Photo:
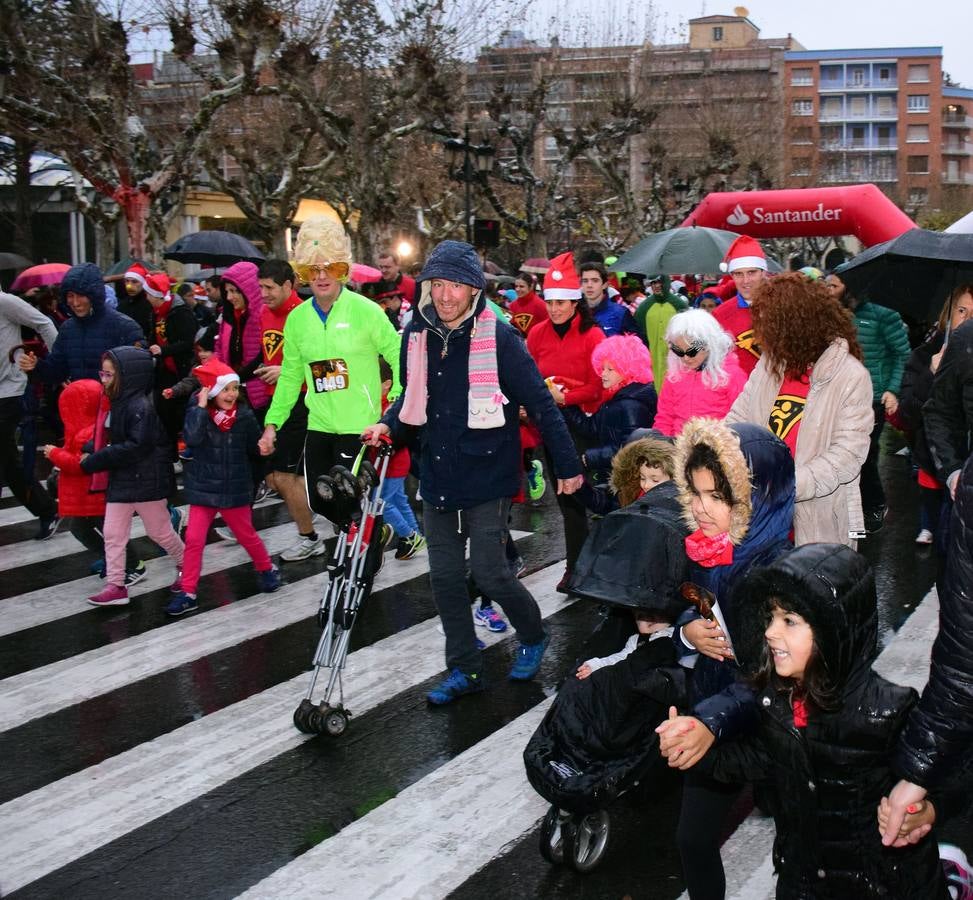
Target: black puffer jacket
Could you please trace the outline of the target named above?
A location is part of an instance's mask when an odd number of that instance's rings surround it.
[[[106,498],[108,502],[129,503],[166,499],[174,491],[174,475],[170,459],[169,442],[152,402],[151,393],[154,375],[154,361],[148,351],[133,347],[117,347],[105,354],[115,363],[120,394],[111,402],[110,424],[111,440],[109,445],[87,456],[81,464],[86,473],[108,470],[111,474]]]
[[[918,706],[910,718],[895,756],[895,769],[900,776],[923,787],[932,788],[942,781],[959,755],[973,749],[973,583],[973,456],[966,464],[958,484],[950,526],[946,571],[940,594],[940,629],[932,651],[932,663],[929,680]]]
[[[953,333],[933,382],[932,394],[924,409],[924,428],[937,476],[944,481],[954,472],[960,470],[970,454],[970,432],[973,427],[973,324],[966,322]]]
[[[890,760],[900,731],[917,698],[914,690],[889,683],[870,669],[877,650],[877,614],[874,578],[866,560],[849,548],[835,544],[807,544],[748,576],[739,595],[743,625],[736,636],[739,659],[752,668],[765,642],[762,635],[770,598],[782,598],[784,607],[804,617],[812,626],[817,650],[841,695],[835,711],[809,710],[807,727],[795,727],[789,686],[774,678],[758,695],[760,725],[756,735],[715,747],[706,759],[717,779],[733,783],[770,779],[779,799],[775,813],[774,865],[778,872],[777,897],[800,900],[885,898],[899,900],[941,900],[947,896],[935,840],[929,839],[904,849],[883,848],[876,822],[876,808],[895,782]]]
[[[257,445],[261,431],[252,410],[245,404],[238,404],[236,421],[230,431],[221,431],[214,423],[206,410],[199,407],[194,396],[185,417],[184,438],[187,446],[192,448],[193,455],[185,470],[185,494],[188,504],[225,509],[249,505],[252,499],[251,459],[258,457]]]
[[[596,482],[607,483],[610,474],[612,459],[629,438],[632,432],[639,428],[650,428],[654,422],[657,405],[656,392],[652,384],[631,383],[621,388],[592,415],[588,416],[577,407],[568,406],[562,407],[562,413],[571,431],[591,446],[585,453],[586,467]]]
[[[936,332],[930,339],[912,351],[903,374],[899,399],[899,414],[909,434],[915,463],[930,474],[935,474],[935,465],[931,456],[923,422],[923,406],[932,394],[934,374],[930,369],[932,357],[942,349],[945,338],[943,332]]]

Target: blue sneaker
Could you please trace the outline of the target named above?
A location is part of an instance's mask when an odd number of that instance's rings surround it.
[[[270,593],[278,590],[282,585],[282,581],[279,569],[275,565],[271,569],[257,573],[262,591]]]
[[[195,596],[183,592],[178,594],[173,595],[165,608],[166,614],[174,617],[183,615],[185,613],[198,610],[198,604]]]
[[[106,578],[106,561],[102,558],[91,564],[89,571],[91,574],[95,574],[102,578]]]
[[[486,644],[480,638],[475,638],[476,648],[481,651],[486,649]]]
[[[534,644],[525,644],[521,643],[518,649],[514,664],[511,669],[509,675],[509,680],[526,681],[533,679],[540,667],[545,652],[551,638],[546,632],[542,641]]]
[[[465,695],[476,693],[484,690],[483,677],[479,675],[468,675],[457,669],[453,669],[443,682],[427,694],[426,698],[429,703],[435,705],[445,705]]]
[[[475,624],[482,627],[486,627],[489,631],[498,633],[506,630],[507,624],[492,606],[488,606],[481,605],[473,614]]]

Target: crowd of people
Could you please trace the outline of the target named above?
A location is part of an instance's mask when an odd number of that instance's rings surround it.
[[[106,582],[88,601],[95,607],[129,604],[128,587],[146,574],[128,539],[134,514],[176,567],[166,614],[194,612],[206,537],[219,515],[221,538],[238,541],[252,559],[261,591],[277,591],[283,577],[254,528],[251,509],[262,488],[278,492],[297,531],[281,563],[324,556],[330,507],[315,488],[335,465],[349,466],[363,445],[391,440],[397,451],[384,486],[388,512],[379,540],[400,559],[428,552],[431,589],[445,637],[446,678],[427,695],[438,706],[487,689],[476,625],[517,633],[509,679],[529,682],[540,670],[551,636],[521,576],[524,566],[510,536],[510,504],[541,496],[545,469],[563,523],[566,565],[557,590],[580,594],[610,520],[641,504],[631,556],[667,560],[647,581],[661,586],[679,566],[691,588],[626,618],[622,645],[584,659],[570,680],[573,704],[626,671],[629,685],[663,665],[678,671],[686,690],[667,695],[651,733],[671,766],[686,771],[677,842],[692,900],[725,895],[719,846],[727,814],[744,784],[759,783],[777,826],[778,897],[946,897],[933,838],[942,775],[973,749],[973,658],[965,626],[973,626],[973,467],[969,462],[973,400],[973,284],[954,288],[926,342],[912,350],[902,318],[875,299],[859,300],[838,275],[809,270],[771,275],[760,243],[743,235],[727,250],[723,276],[611,273],[603,258],[564,253],[552,259],[541,281],[521,271],[506,292],[487,276],[475,248],[453,240],[436,245],[412,278],[387,251],[377,259],[381,280],[354,284],[350,240],[340,224],[320,216],[302,225],[292,258],[236,263],[201,286],[173,285],[165,273],[132,265],[116,291],[93,263],[70,268],[55,299],[0,293],[0,402],[5,428],[0,476],[49,537],[64,519]],[[923,497],[916,544],[937,543],[945,568],[939,585],[942,620],[930,681],[921,699],[870,672],[877,645],[875,577],[855,548],[883,526],[887,505],[878,466],[881,435],[887,420],[906,434]],[[41,449],[58,473],[55,497],[17,446],[14,429],[40,402],[52,437]],[[189,521],[172,505],[181,469]],[[471,580],[484,602],[471,614]],[[651,526],[661,509],[670,517],[665,528]]]

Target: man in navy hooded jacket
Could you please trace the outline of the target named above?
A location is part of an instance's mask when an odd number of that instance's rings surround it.
[[[420,428],[420,478],[433,593],[445,633],[448,677],[426,697],[437,706],[483,689],[482,665],[476,643],[466,582],[465,547],[468,538],[471,573],[482,593],[503,608],[518,633],[520,644],[509,678],[529,681],[537,673],[548,642],[537,603],[506,565],[504,547],[510,501],[520,491],[522,475],[518,409],[523,406],[540,431],[552,455],[559,492],[572,493],[582,484],[581,465],[563,420],[521,337],[486,306],[484,275],[474,248],[466,243],[445,240],[434,249],[418,279],[419,297],[416,312],[403,334],[400,370],[404,391],[378,424],[365,430],[362,439],[375,445],[387,434],[397,443],[403,442],[411,428]]]
[[[102,354],[115,347],[129,345],[144,346],[144,336],[140,327],[131,318],[106,306],[104,283],[101,270],[93,263],[83,263],[68,270],[61,284],[61,295],[72,315],[62,326],[47,357],[39,359],[33,353],[21,355],[19,365],[23,371],[32,372],[43,381],[54,383],[84,379],[98,380]]]

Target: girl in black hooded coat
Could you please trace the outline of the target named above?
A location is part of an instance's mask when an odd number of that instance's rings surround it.
[[[877,651],[877,615],[874,577],[865,558],[838,544],[807,544],[750,573],[738,594],[742,614],[736,647],[739,660],[754,669],[760,722],[756,734],[716,745],[700,764],[719,780],[731,782],[769,780],[776,786],[774,864],[778,877],[776,897],[797,900],[892,898],[899,900],[943,900],[948,894],[934,838],[900,849],[882,846],[875,810],[894,782],[890,761],[900,732],[918,697],[914,690],[887,682],[870,668]],[[928,807],[916,812],[912,825],[924,824],[932,810]]]

